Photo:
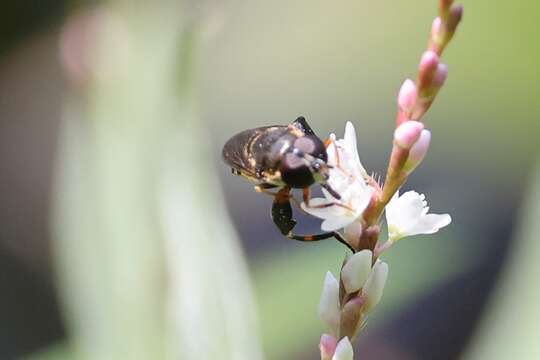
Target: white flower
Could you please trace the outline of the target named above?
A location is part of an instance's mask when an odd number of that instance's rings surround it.
[[[386,207],[386,216],[390,241],[396,241],[404,237],[419,234],[431,234],[436,232],[441,228],[448,225],[451,221],[450,214],[428,214],[429,208],[425,200],[425,196],[414,191],[409,191],[400,196],[398,192],[394,195]]]
[[[337,345],[336,350],[333,357],[332,356],[332,360],[353,360],[353,349],[348,337],[345,337],[339,341]]]
[[[339,286],[338,282],[331,272],[327,272],[325,278],[318,311],[320,317],[328,326],[332,335],[337,335],[340,321],[339,291]]]
[[[367,174],[360,161],[356,145],[356,134],[353,124],[347,121],[344,138],[336,141],[334,133],[330,135],[331,142],[327,149],[328,163],[331,167],[329,174],[328,185],[340,195],[341,199],[337,200],[323,188],[324,198],[312,198],[308,207],[305,203],[301,204],[303,210],[316,217],[324,219],[321,228],[325,231],[334,231],[345,227],[360,218],[370,201],[374,189],[366,183]],[[320,207],[326,204],[335,204],[327,207]]]

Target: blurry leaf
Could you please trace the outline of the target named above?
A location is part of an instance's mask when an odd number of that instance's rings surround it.
[[[490,305],[483,317],[482,323],[468,352],[466,358],[471,360],[482,359],[500,360],[511,359],[540,359],[540,347],[538,341],[538,326],[540,322],[540,288],[538,284],[540,273],[540,165],[539,162],[529,190],[525,196],[525,203],[521,212],[521,222],[511,248],[511,253],[500,280],[499,285],[492,295]]]
[[[243,256],[224,209],[218,185],[212,172],[205,142],[206,134],[199,120],[192,64],[195,30],[188,22],[180,1],[148,3],[126,3],[118,1],[89,15],[99,36],[94,40],[98,47],[85,50],[99,60],[94,63],[89,59],[77,81],[65,107],[57,173],[55,219],[55,254],[61,294],[69,332],[78,359],[235,359],[256,360],[261,358],[249,281]]]
[[[36,353],[26,357],[24,357],[24,360],[69,360],[74,359],[74,355],[71,348],[67,344],[61,343],[63,344],[58,344],[50,346],[43,350],[36,352]]]

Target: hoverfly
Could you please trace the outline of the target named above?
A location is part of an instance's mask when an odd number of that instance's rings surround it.
[[[222,150],[222,156],[224,160],[231,168],[233,174],[241,176],[257,183],[255,191],[268,194],[274,197],[271,214],[274,223],[283,235],[291,239],[302,241],[316,241],[334,237],[352,250],[350,246],[338,232],[329,232],[307,235],[298,235],[291,232],[297,223],[293,218],[290,193],[292,189],[303,189],[303,201],[309,207],[310,187],[314,184],[318,184],[325,189],[334,197],[339,200],[341,196],[328,185],[329,169],[325,143],[316,135],[308,124],[304,117],[299,117],[290,124],[269,126],[246,130],[235,135],[227,141]],[[268,191],[277,188],[276,192]]]

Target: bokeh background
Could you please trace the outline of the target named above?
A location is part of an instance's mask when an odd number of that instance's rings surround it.
[[[538,170],[540,119],[540,47],[537,21],[540,4],[531,0],[499,2],[466,0],[464,21],[442,59],[449,67],[449,79],[424,120],[434,136],[429,154],[404,187],[425,193],[434,212],[450,212],[453,223],[436,235],[407,238],[384,255],[391,268],[384,298],[355,344],[360,359],[504,359],[521,354],[528,358],[539,353],[530,337],[539,318],[537,280],[540,270],[537,265],[540,248],[536,245],[540,180]],[[232,175],[220,158],[222,144],[237,131],[258,126],[288,123],[303,114],[321,138],[334,131],[340,136],[348,119],[356,126],[360,155],[366,169],[384,175],[394,123],[396,93],[405,77],[413,77],[437,6],[435,0],[407,1],[250,1],[234,0],[195,6],[197,15],[177,16],[185,21],[202,23],[189,73],[195,83],[200,132],[186,133],[195,139],[188,150],[178,154],[178,166],[188,179],[193,168],[186,157],[203,151],[204,182],[222,195],[197,198],[209,208],[226,206],[225,221],[230,217],[241,243],[239,254],[245,254],[257,311],[259,335],[267,359],[316,359],[318,338],[325,328],[316,315],[319,294],[326,270],[337,272],[346,250],[336,242],[305,244],[286,241],[272,225],[269,215],[271,199],[253,192],[250,184]],[[74,84],[60,58],[59,43],[67,22],[83,10],[66,1],[30,1],[3,3],[0,13],[0,314],[0,359],[28,357],[59,359],[73,357],[64,304],[60,299],[65,283],[53,255],[55,179],[61,177],[66,148],[61,146],[67,107],[86,85]],[[153,53],[147,53],[139,60],[145,73],[130,72],[130,77],[152,78]],[[188,225],[214,213],[183,213],[186,239],[193,235]],[[318,229],[317,221],[299,216],[301,233]],[[179,199],[188,198],[193,189],[179,185]],[[220,229],[213,230],[215,244],[220,242]],[[122,178],[117,186],[129,186],[130,178]],[[186,241],[183,246],[198,248],[198,243]],[[158,33],[170,28],[147,26]]]

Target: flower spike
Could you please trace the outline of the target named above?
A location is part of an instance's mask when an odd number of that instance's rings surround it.
[[[326,143],[329,172],[328,185],[336,192],[332,195],[322,187],[324,198],[316,198],[300,205],[307,213],[322,219],[321,230],[338,233],[355,253],[344,260],[340,273],[339,283],[329,272],[326,279],[319,309],[320,315],[330,328],[332,335],[323,334],[319,345],[322,360],[353,360],[353,350],[350,342],[364,326],[368,315],[381,299],[388,275],[388,265],[380,259],[382,253],[404,237],[419,234],[432,234],[451,223],[450,214],[430,214],[424,195],[413,191],[406,192],[400,196],[399,191],[415,168],[422,162],[430,146],[431,134],[421,121],[445,83],[448,75],[448,66],[441,62],[442,53],[454,35],[463,15],[463,6],[454,4],[454,0],[439,0],[439,13],[432,23],[428,44],[420,59],[415,81],[406,79],[401,86],[397,96],[396,124],[393,135],[393,142],[384,183],[378,182],[365,171],[357,151],[356,134],[353,124],[347,121],[344,138],[338,140],[333,133]],[[380,220],[384,211],[388,228],[388,240],[379,244]]]

